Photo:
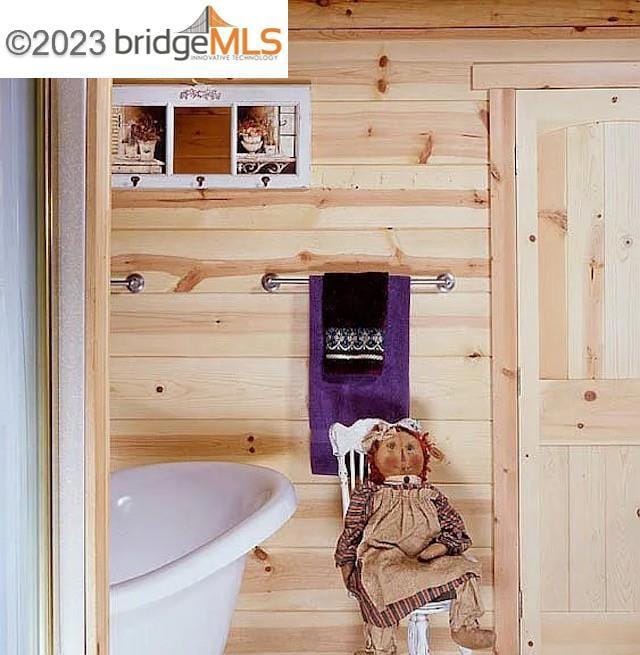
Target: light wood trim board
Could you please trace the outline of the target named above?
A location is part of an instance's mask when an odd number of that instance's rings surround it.
[[[640,61],[617,61],[611,62],[603,61],[601,62],[541,62],[503,63],[477,63],[472,66],[472,89],[477,90],[497,88],[534,89],[591,88],[640,87]]]
[[[108,539],[109,531],[108,508],[109,454],[109,375],[108,366],[110,254],[110,155],[111,79],[90,79],[87,88],[86,258],[85,325],[85,378],[86,400],[85,424],[86,482],[85,492],[86,522],[86,655],[108,655],[109,584],[108,575]]]
[[[496,653],[507,655],[518,652],[519,551],[518,536],[517,347],[517,320],[515,177],[515,90],[499,89],[490,91],[490,177],[492,284],[492,384],[494,515],[495,625],[497,636]]]

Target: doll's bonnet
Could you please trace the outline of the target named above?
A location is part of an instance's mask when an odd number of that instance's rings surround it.
[[[404,418],[394,423],[390,423],[382,420],[377,423],[362,440],[362,450],[367,454],[375,442],[382,441],[393,436],[393,431],[398,428],[420,438],[423,432],[420,422],[412,418]]]

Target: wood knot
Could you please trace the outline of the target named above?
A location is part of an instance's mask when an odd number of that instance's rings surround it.
[[[266,561],[269,557],[267,552],[265,550],[258,546],[257,546],[253,548],[253,553],[256,558],[261,561]]]
[[[491,164],[489,170],[490,170],[490,174],[493,179],[498,182],[501,180],[501,176],[498,169],[495,164]]]
[[[316,4],[321,7],[328,7],[330,4],[330,0],[316,0]]]
[[[367,134],[370,138],[373,134],[373,129],[370,125],[367,130]]]
[[[387,55],[382,55],[379,59],[378,64],[380,68],[386,68],[389,62],[389,59]]]
[[[480,205],[484,205],[487,204],[487,200],[485,195],[477,190],[473,190],[473,200],[474,204]]]
[[[382,78],[377,81],[377,88],[380,93],[384,93],[387,91],[388,87],[388,82],[384,79]]]
[[[591,402],[595,400],[596,400],[597,396],[596,392],[592,390],[587,390],[584,394],[584,398],[587,402]]]
[[[433,152],[433,137],[431,133],[427,133],[426,136],[424,146],[421,151],[419,155],[419,164],[427,164]]]

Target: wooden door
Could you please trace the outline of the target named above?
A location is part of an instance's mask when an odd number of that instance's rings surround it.
[[[521,533],[522,653],[552,655],[639,655],[640,644],[640,89],[596,90],[518,91],[516,102],[516,148],[520,458],[520,527]]]

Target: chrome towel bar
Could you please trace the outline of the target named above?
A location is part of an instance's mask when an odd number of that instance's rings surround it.
[[[448,293],[454,289],[456,282],[455,276],[451,272],[446,272],[433,277],[411,277],[411,284],[418,286],[435,286],[441,293]],[[268,273],[262,276],[261,284],[264,290],[270,293],[278,290],[282,284],[291,285],[304,285],[308,284],[308,277],[282,277],[273,273]]]

